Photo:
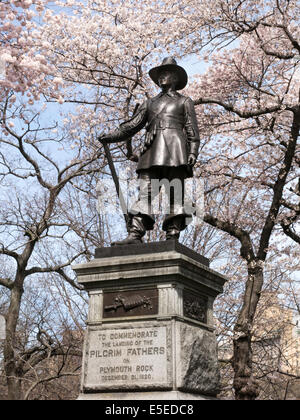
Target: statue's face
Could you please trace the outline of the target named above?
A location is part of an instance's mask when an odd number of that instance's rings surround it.
[[[160,87],[163,88],[168,86],[172,86],[175,87],[178,80],[176,72],[174,72],[171,70],[164,70],[166,71],[162,71],[158,78],[158,82]]]

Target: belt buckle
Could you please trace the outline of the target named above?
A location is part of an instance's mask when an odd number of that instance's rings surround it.
[[[166,125],[164,120],[160,120],[159,123],[159,128],[163,130],[166,128]]]

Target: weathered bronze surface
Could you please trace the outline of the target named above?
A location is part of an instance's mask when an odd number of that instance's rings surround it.
[[[183,295],[183,312],[184,316],[198,321],[203,323],[207,323],[207,298],[203,296],[189,292],[189,291],[184,290]]]
[[[108,292],[104,293],[103,298],[103,318],[126,317],[131,316],[150,315],[154,315],[158,313],[158,289],[147,289],[134,291],[133,290],[121,292]]]
[[[184,207],[184,180],[193,176],[193,167],[196,163],[200,141],[196,115],[192,99],[177,92],[187,86],[188,76],[184,69],[178,65],[173,57],[166,57],[161,65],[149,70],[149,77],[161,88],[161,92],[153,98],[147,99],[138,109],[132,118],[122,123],[117,130],[100,136],[99,139],[103,144],[116,142],[125,141],[145,127],[146,131],[144,144],[138,160],[137,171],[141,184],[138,199],[126,215],[127,226],[129,234],[125,240],[113,243],[113,245],[124,245],[140,243],[147,230],[152,230],[155,220],[152,210],[151,201],[159,191],[154,191],[153,180],[160,180],[167,179],[171,184],[173,180],[179,180],[180,184],[179,191],[168,196],[169,204],[169,210],[165,217],[162,228],[166,233],[166,239],[178,239],[181,231],[186,227],[190,220],[191,215]]]

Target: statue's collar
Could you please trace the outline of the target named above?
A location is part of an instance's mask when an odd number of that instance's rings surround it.
[[[173,91],[163,92],[162,90],[158,96],[158,97],[167,96],[173,97],[177,97],[180,95],[176,92],[178,91]]]

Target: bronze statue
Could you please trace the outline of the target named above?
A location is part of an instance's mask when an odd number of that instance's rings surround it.
[[[140,180],[140,187],[138,200],[129,211],[129,235],[125,240],[116,242],[112,245],[122,245],[140,243],[147,230],[152,230],[155,221],[151,207],[151,197],[153,200],[153,180],[167,179],[168,181],[179,180],[181,184],[181,194],[176,196],[171,188],[169,195],[169,212],[165,217],[162,228],[166,233],[166,239],[178,239],[181,231],[186,227],[186,221],[187,215],[183,206],[184,190],[184,179],[193,176],[193,169],[198,155],[199,143],[199,134],[193,101],[190,98],[177,93],[186,86],[188,78],[186,71],[176,63],[175,59],[171,57],[166,57],[161,65],[150,70],[149,75],[154,82],[161,88],[161,92],[153,98],[146,100],[138,109],[134,116],[129,120],[121,124],[117,130],[99,137],[102,143],[112,143],[126,140],[145,127],[147,132],[145,142],[136,170]]]

